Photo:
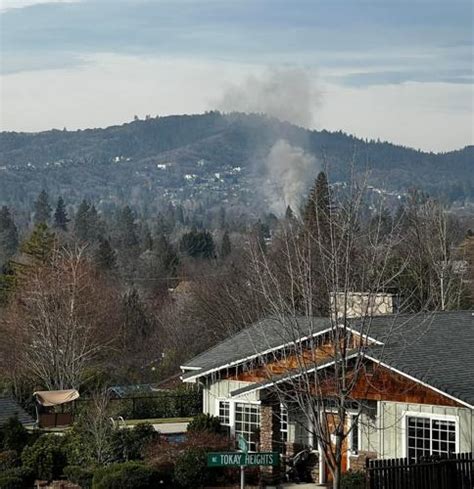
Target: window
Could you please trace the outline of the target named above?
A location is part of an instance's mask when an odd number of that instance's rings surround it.
[[[230,403],[227,401],[219,401],[219,411],[218,416],[220,420],[223,425],[230,425]]]
[[[360,449],[359,444],[359,431],[358,416],[352,415],[350,419],[351,419],[350,443],[350,450],[353,454],[357,454],[358,453]]]
[[[446,455],[456,451],[456,426],[454,421],[419,417],[407,417],[407,455],[410,460],[416,460],[423,456],[436,455]]]
[[[284,445],[288,440],[288,412],[287,408],[283,405],[281,405],[280,416],[280,425],[281,441]]]
[[[249,442],[249,451],[256,451],[257,434],[260,429],[260,409],[259,405],[244,403],[235,403],[235,432],[236,438],[241,434],[245,440]]]

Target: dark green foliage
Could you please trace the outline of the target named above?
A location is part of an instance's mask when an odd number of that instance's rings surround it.
[[[4,206],[0,209],[0,268],[18,251],[18,231],[8,207]]]
[[[101,223],[95,206],[84,199],[79,206],[74,221],[74,234],[80,241],[92,243],[98,240],[101,235]]]
[[[54,214],[54,221],[53,228],[59,229],[63,231],[67,231],[68,222],[70,221],[67,214],[63,198],[59,196]]]
[[[99,238],[99,244],[94,254],[95,263],[99,269],[104,270],[113,270],[117,264],[116,253],[112,247],[109,240],[105,238]]]
[[[207,463],[206,459],[207,455],[207,451],[203,448],[192,448],[183,452],[176,461],[174,472],[174,477],[177,484],[184,489],[189,489],[200,488],[211,482],[214,475],[212,471],[207,468]]]
[[[330,200],[329,187],[326,174],[324,172],[320,172],[317,177],[309,195],[304,212],[304,220],[306,231],[310,233],[315,239],[319,239],[328,240],[330,213]]]
[[[17,467],[19,465],[19,461],[18,452],[15,450],[5,450],[0,452],[0,473],[7,470]]]
[[[361,471],[353,471],[349,470],[349,471],[341,475],[341,489],[366,489],[366,482],[365,473]]]
[[[97,469],[94,473],[92,485],[92,489],[154,489],[158,487],[171,488],[168,482],[163,480],[160,473],[157,470],[138,462],[128,462],[120,464],[114,464]]]
[[[19,454],[27,444],[29,436],[28,432],[17,417],[10,417],[0,428],[0,446],[2,450],[13,450]]]
[[[55,244],[56,237],[54,233],[50,231],[47,225],[43,223],[39,223],[35,228],[30,236],[21,246],[21,252],[28,256],[29,259],[38,264],[46,264],[51,257]],[[31,263],[27,263],[29,266]]]
[[[226,230],[223,236],[221,246],[221,252],[220,254],[221,258],[225,258],[230,255],[230,254],[232,250],[230,238],[228,231]]]
[[[33,486],[35,478],[35,474],[30,468],[26,467],[17,467],[0,472],[0,489],[23,489],[28,488]]]
[[[158,434],[151,424],[147,423],[141,423],[130,429],[118,429],[113,432],[111,442],[116,461],[120,461],[143,460],[145,451],[148,444],[158,437]]]
[[[75,465],[69,465],[64,468],[64,474],[67,480],[81,486],[81,489],[91,489],[92,485],[93,475],[93,469],[86,467]]]
[[[133,350],[134,346],[143,344],[147,337],[151,334],[153,325],[145,306],[136,288],[132,288],[123,296],[123,306],[122,306],[124,322],[124,330],[127,344],[129,349]]]
[[[222,433],[222,426],[219,418],[208,414],[200,413],[194,417],[192,421],[188,424],[187,431],[190,432],[207,432],[219,434]]]
[[[49,203],[49,197],[45,190],[42,190],[38,196],[38,197],[34,204],[34,221],[35,225],[42,224],[48,224],[50,220],[51,216],[52,209]]]
[[[205,258],[207,259],[215,257],[215,245],[211,234],[207,231],[198,231],[195,229],[183,235],[180,242],[180,250],[193,258]]]
[[[37,439],[33,445],[25,447],[21,456],[22,464],[27,467],[31,468],[34,472],[37,478],[50,481],[61,477],[65,466],[67,465],[67,459],[64,444],[64,438],[54,434],[44,434]]]
[[[137,228],[133,211],[129,206],[125,206],[118,214],[116,221],[115,238],[118,247],[126,250],[130,250],[138,246],[139,242],[137,234]]]
[[[179,259],[177,253],[164,234],[159,234],[155,240],[153,246],[153,251],[160,261],[165,276],[174,276],[176,272],[176,269],[179,263]]]

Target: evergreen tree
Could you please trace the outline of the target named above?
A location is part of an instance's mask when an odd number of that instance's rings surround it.
[[[226,230],[223,236],[221,246],[221,258],[225,258],[230,255],[231,251],[231,243],[229,234],[227,230]]]
[[[22,244],[20,249],[29,259],[38,264],[46,264],[51,257],[54,250],[56,238],[54,233],[50,231],[47,225],[43,223],[39,223],[35,228],[28,239],[24,242]],[[31,263],[27,263],[26,266],[31,265]]]
[[[179,263],[179,259],[177,254],[175,250],[164,234],[161,234],[155,239],[153,248],[154,252],[161,262],[164,273],[168,276],[173,276],[176,274],[176,270]]]
[[[49,204],[49,197],[46,191],[42,190],[38,196],[38,197],[34,204],[34,225],[41,224],[48,224],[50,220],[51,216],[52,209]]]
[[[290,205],[288,205],[285,212],[285,219],[289,220],[293,220],[295,216],[294,217],[294,213]]]
[[[328,239],[330,230],[329,227],[331,211],[329,187],[326,175],[324,172],[320,172],[317,177],[314,185],[310,192],[310,193],[304,212],[304,222],[306,230],[311,236],[323,239]]]
[[[125,206],[120,212],[118,216],[116,224],[117,238],[117,243],[120,248],[127,250],[135,248],[139,243],[135,221],[135,217],[132,210],[129,206]]]
[[[116,254],[110,244],[109,240],[104,238],[100,238],[98,247],[97,247],[94,258],[98,268],[102,270],[113,270],[116,266]]]
[[[67,227],[69,220],[66,210],[63,198],[60,196],[57,201],[56,209],[54,213],[54,227],[63,231],[67,231]]]
[[[150,230],[147,224],[145,222],[145,224],[141,226],[140,232],[140,236],[141,248],[143,251],[152,250],[153,246],[153,241]]]
[[[0,210],[0,267],[6,263],[16,252],[18,249],[18,233],[17,228],[10,213],[9,208],[4,205]]]
[[[77,238],[82,241],[88,241],[90,233],[90,216],[89,218],[90,204],[84,199],[79,206],[75,216],[74,223],[74,233]]]
[[[149,318],[144,304],[143,303],[138,292],[135,288],[133,288],[125,294],[123,298],[123,303],[122,307],[124,320],[124,338],[127,349],[132,351],[137,347],[141,347],[146,339],[152,331],[152,323]]]
[[[183,235],[180,241],[180,250],[194,258],[215,258],[215,245],[211,234],[207,231],[197,231],[194,227],[190,232]]]

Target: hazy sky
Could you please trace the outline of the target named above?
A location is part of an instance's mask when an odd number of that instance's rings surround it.
[[[278,112],[288,112],[288,119],[315,128],[347,131],[366,138],[378,138],[428,150],[441,151],[474,144],[473,129],[473,4],[471,0],[94,0],[46,2],[39,0],[0,0],[1,56],[1,130],[32,131],[66,127],[70,129],[111,125],[131,120],[135,116],[199,112],[218,107],[230,110],[259,110],[258,95],[228,97],[229,93],[239,94],[264,86],[270,93],[274,82],[278,89],[285,86],[285,106]],[[291,83],[295,73],[300,73],[304,83]],[[316,95],[302,100],[302,88]],[[293,99],[295,103],[291,111],[286,109]],[[276,78],[268,83],[269,72]],[[305,113],[303,122],[296,115]]]

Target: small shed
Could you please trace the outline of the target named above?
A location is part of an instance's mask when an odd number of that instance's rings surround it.
[[[73,415],[72,411],[66,412],[63,405],[70,403],[79,398],[79,392],[73,388],[68,390],[40,391],[33,392],[37,406],[37,422],[40,427],[47,428],[70,425],[73,421]],[[57,406],[61,406],[59,413],[56,409]]]

